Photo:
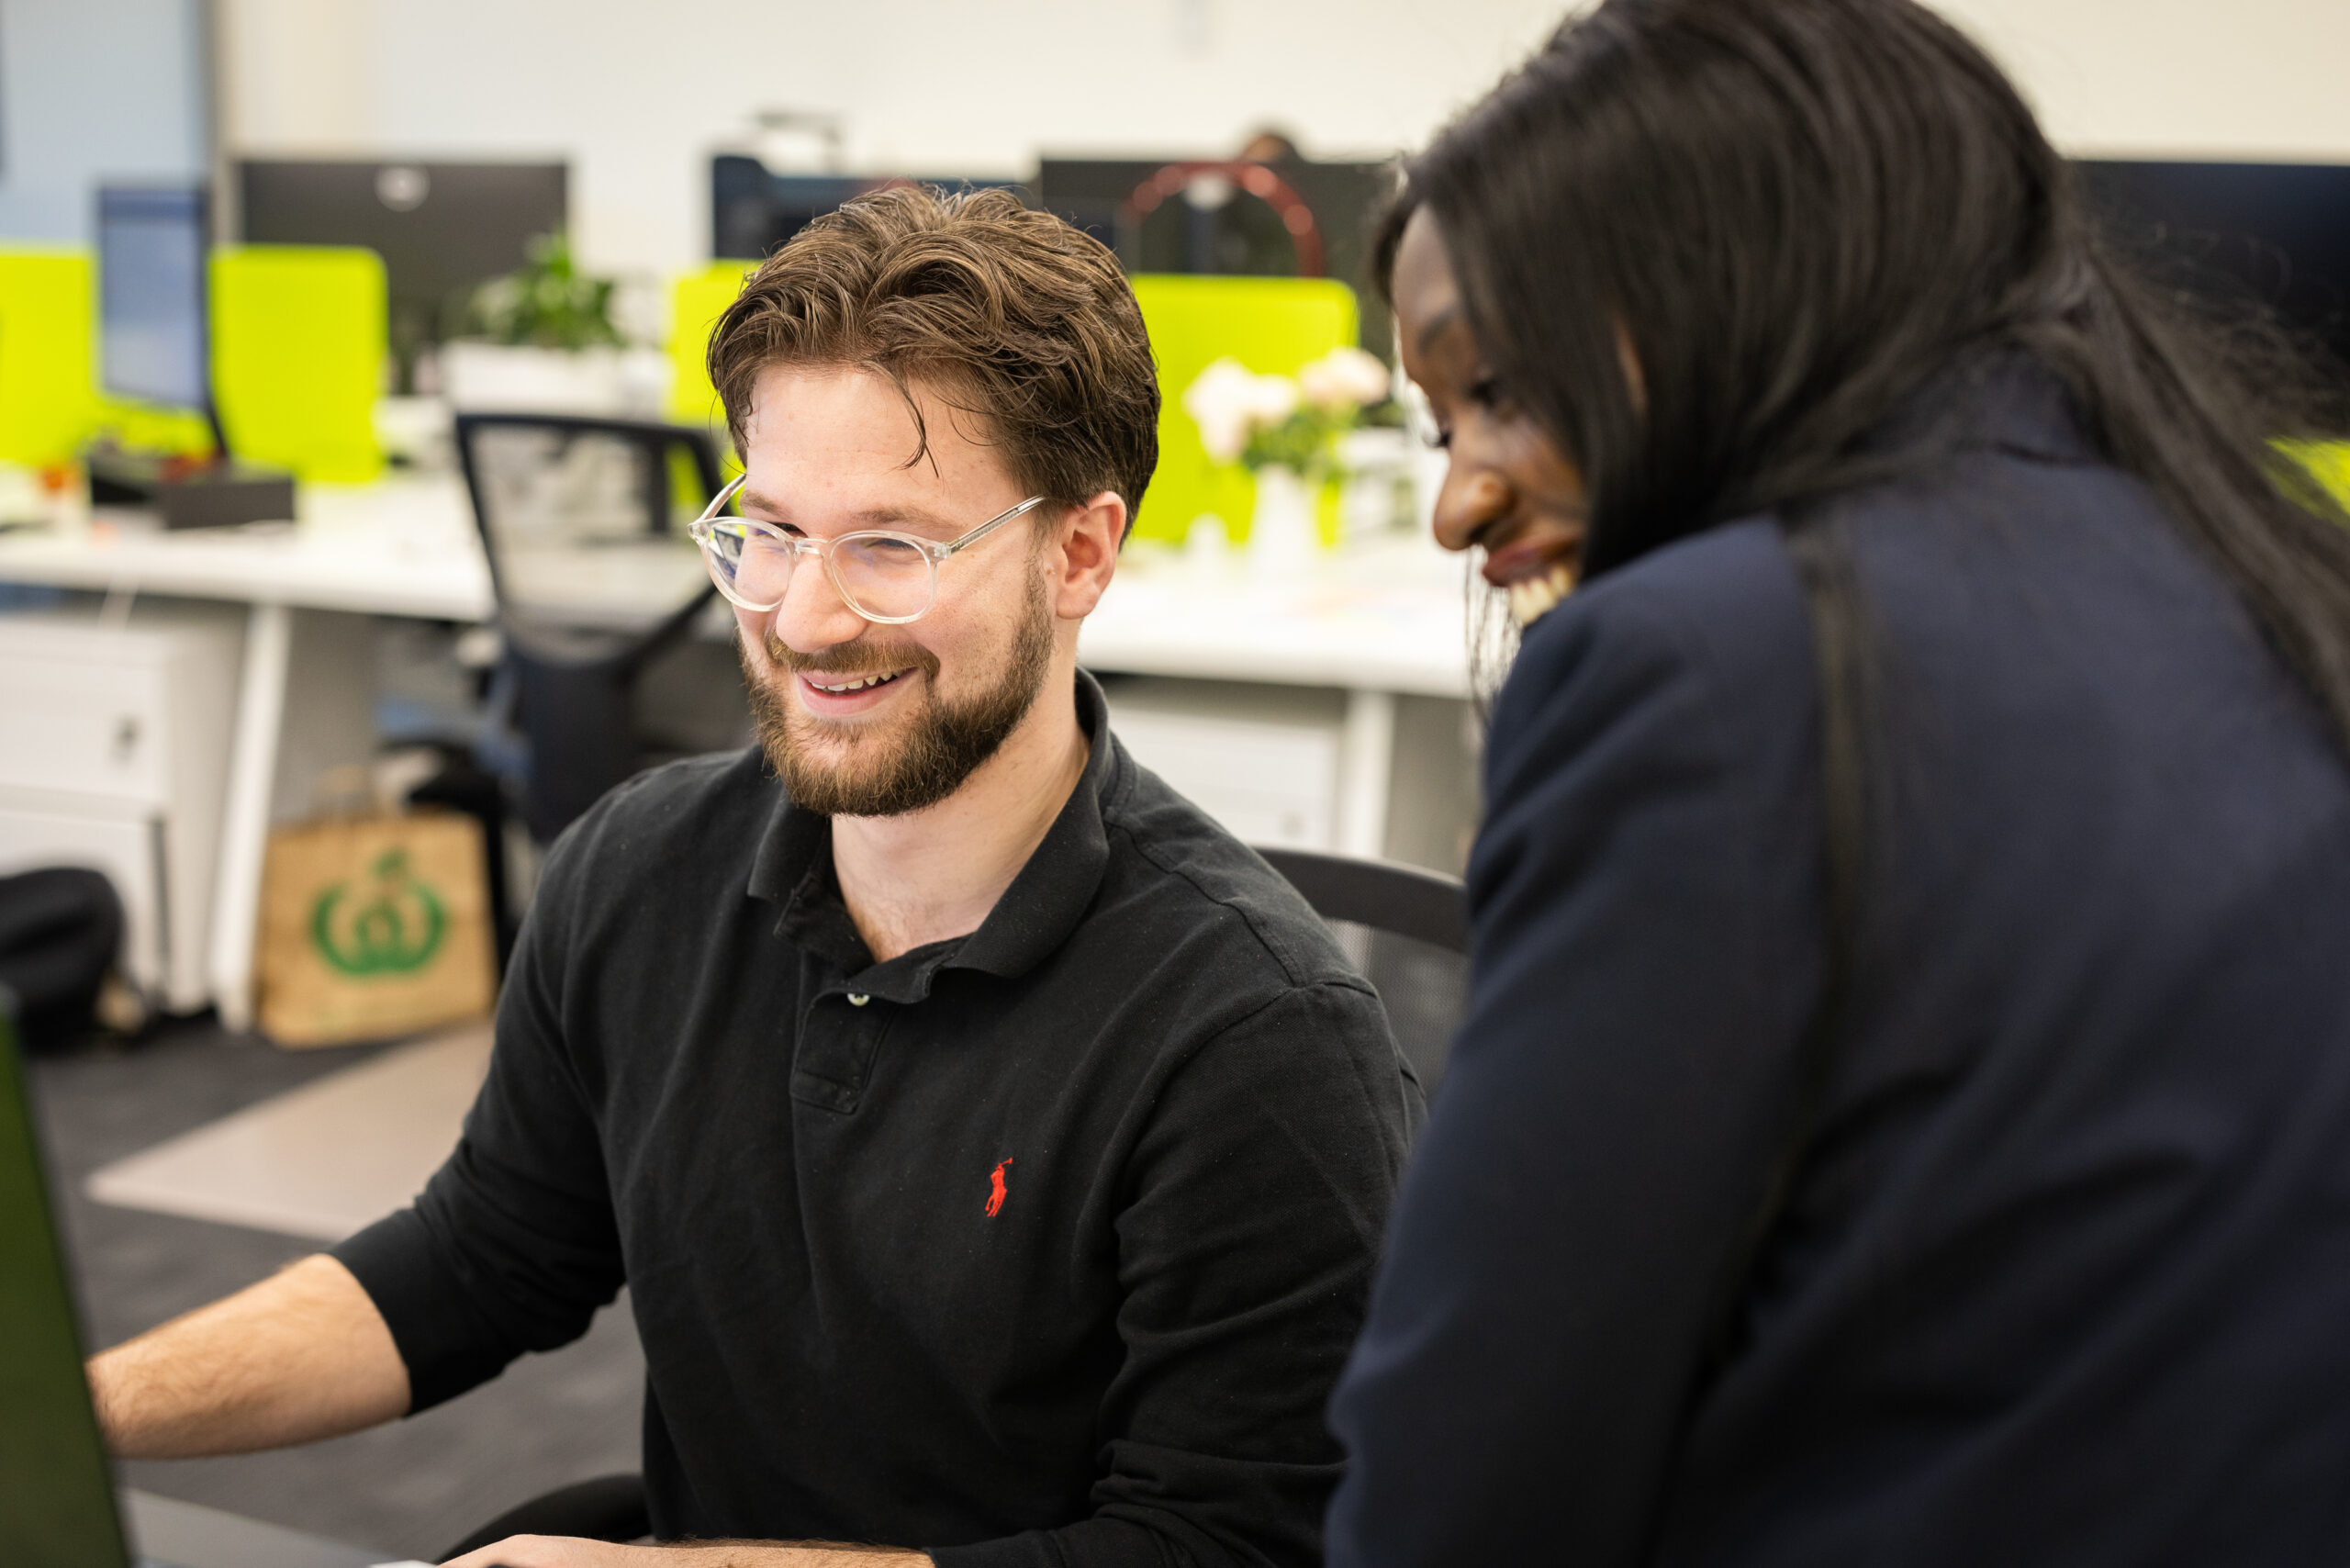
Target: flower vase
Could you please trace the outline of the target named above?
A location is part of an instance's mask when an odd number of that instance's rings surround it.
[[[1309,570],[1319,545],[1313,492],[1297,471],[1285,465],[1269,465],[1256,471],[1256,497],[1248,547],[1251,574],[1261,580],[1292,580]]]

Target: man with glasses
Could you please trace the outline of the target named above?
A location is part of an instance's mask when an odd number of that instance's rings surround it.
[[[745,1565],[890,1550],[951,1565],[1311,1562],[1338,1461],[1321,1408],[1354,1334],[1417,1100],[1373,996],[1308,909],[1269,868],[1122,752],[1074,652],[1155,463],[1158,391],[1134,298],[1104,247],[1006,195],[899,189],[864,198],[804,231],[759,269],[714,331],[709,361],[746,468],[693,529],[737,622],[762,745],[643,775],[599,802],[552,851],[502,998],[492,1068],[457,1150],[413,1206],[255,1288],[96,1359],[93,1384],[118,1451],[157,1457],[302,1442],[426,1407],[485,1381],[522,1352],[567,1343],[626,1282],[647,1357],[643,1466],[656,1535],[742,1544],[655,1549],[518,1538],[461,1561],[534,1568],[690,1557]]]

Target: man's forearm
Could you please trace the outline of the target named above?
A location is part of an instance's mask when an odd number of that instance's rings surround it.
[[[88,1372],[98,1416],[111,1450],[122,1458],[180,1458],[249,1451],[310,1441],[373,1426],[406,1413],[410,1397],[407,1371],[387,1327],[364,1288],[338,1260],[317,1254],[234,1295],[177,1318],[93,1359]]]

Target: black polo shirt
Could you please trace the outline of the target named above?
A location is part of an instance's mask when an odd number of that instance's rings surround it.
[[[643,1450],[658,1535],[862,1540],[933,1550],[943,1564],[1312,1562],[1340,1460],[1322,1409],[1362,1316],[1372,1263],[1418,1104],[1373,995],[1303,901],[1267,866],[1126,755],[1108,731],[1099,688],[1079,677],[1079,712],[1095,744],[1080,783],[1037,851],[977,931],[875,964],[846,913],[832,865],[829,820],[789,806],[758,750],[663,767],[609,795],[553,849],[501,999],[492,1068],[457,1148],[416,1203],[337,1248],[390,1325],[420,1410],[487,1380],[520,1353],[568,1343],[626,1282],[649,1366]]]

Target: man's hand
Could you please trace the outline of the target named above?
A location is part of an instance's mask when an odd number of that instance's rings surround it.
[[[895,1549],[820,1542],[710,1542],[649,1547],[608,1544],[573,1538],[517,1536],[450,1561],[443,1568],[929,1568],[931,1560],[922,1552]]]
[[[407,1370],[388,1328],[364,1289],[341,1263],[323,1254],[299,1260],[268,1280],[162,1326],[93,1359],[88,1370],[94,1400],[108,1446],[120,1458],[186,1458],[281,1447],[354,1431],[404,1415],[411,1402]]]

